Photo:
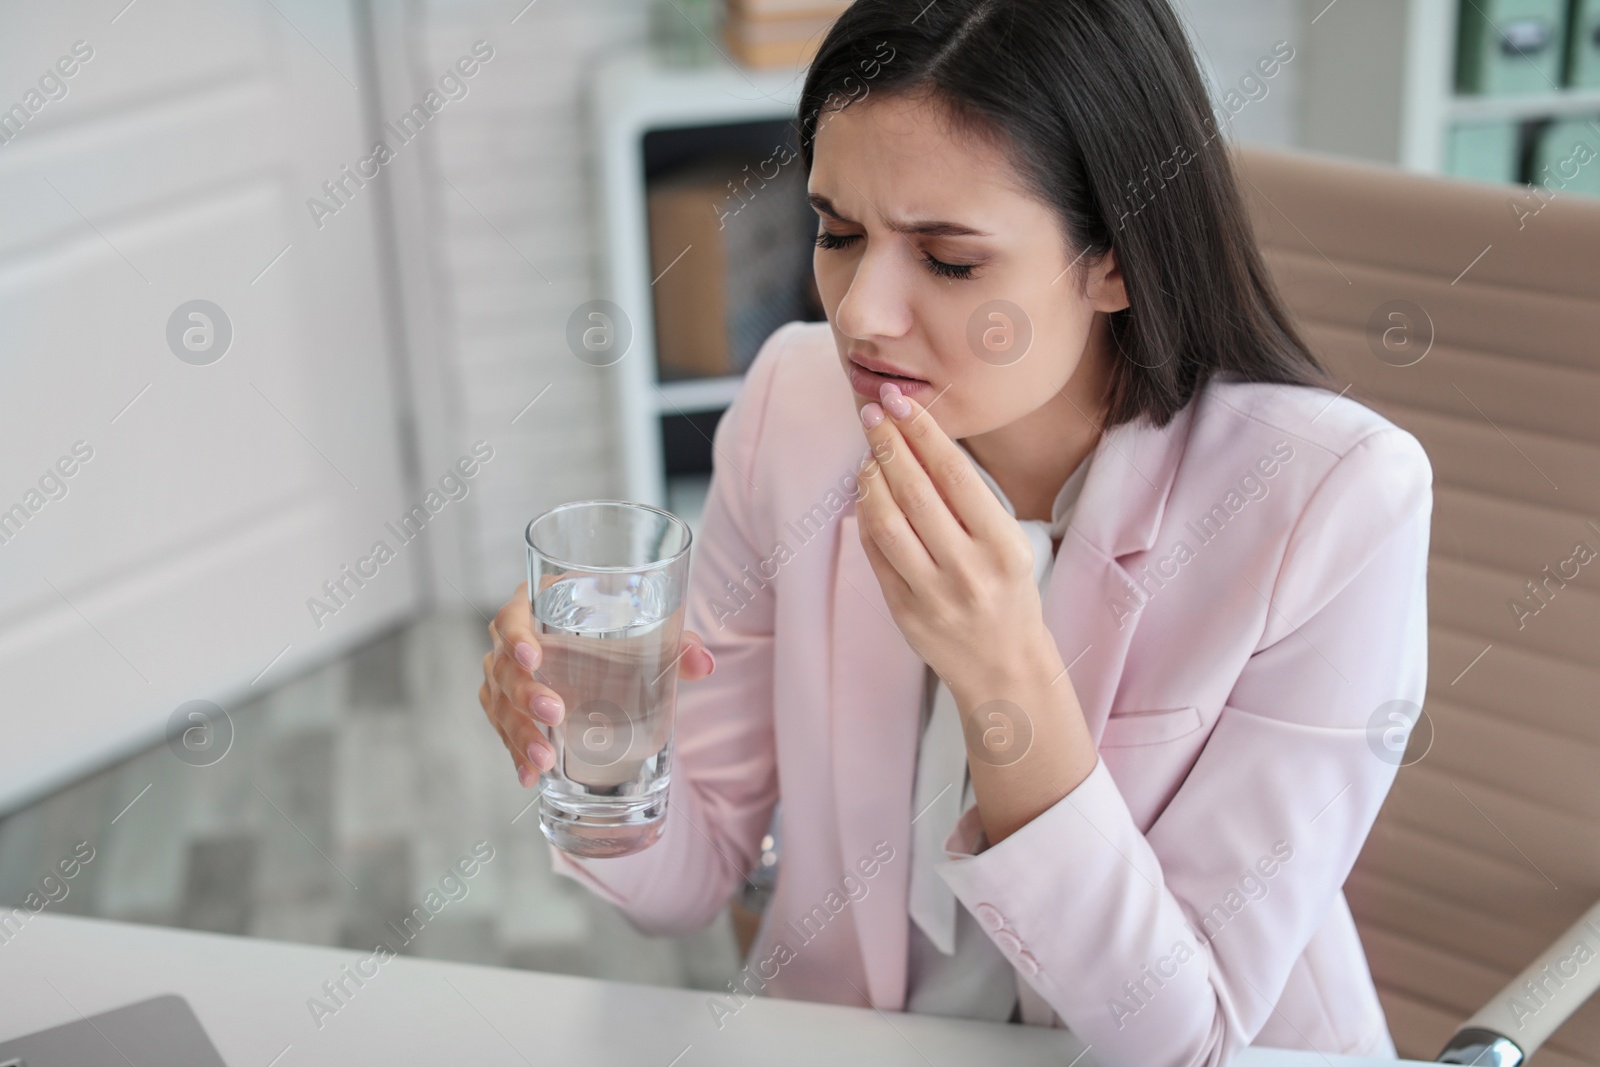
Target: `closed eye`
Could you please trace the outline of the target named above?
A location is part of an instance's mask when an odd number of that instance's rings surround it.
[[[816,243],[817,247],[828,250],[835,250],[847,247],[854,242],[859,239],[860,235],[841,235],[822,230],[817,234]]]
[[[926,253],[922,253],[922,258],[927,268],[937,276],[949,279],[964,280],[971,278],[975,266],[968,264],[953,264],[942,261]],[[859,234],[835,234],[822,229],[816,236],[816,247],[826,250],[837,250],[849,247],[861,238]]]
[[[929,268],[937,275],[945,278],[962,280],[969,279],[972,275],[973,265],[963,264],[950,264],[939,260],[923,252],[923,258]]]

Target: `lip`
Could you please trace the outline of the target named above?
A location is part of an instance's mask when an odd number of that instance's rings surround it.
[[[911,375],[905,369],[886,361],[873,359],[851,353],[847,357],[852,362],[871,372],[920,380],[917,376]]]
[[[922,380],[909,380],[892,377],[869,368],[854,358],[847,358],[850,384],[857,394],[875,401],[879,400],[882,383],[893,382],[904,395],[920,399],[934,390],[932,384]],[[875,366],[897,374],[899,369],[880,361],[872,361]]]

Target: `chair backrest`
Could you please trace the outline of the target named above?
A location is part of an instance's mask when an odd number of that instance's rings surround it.
[[[1418,437],[1434,469],[1434,507],[1428,583],[1430,647],[1426,705],[1391,792],[1346,887],[1400,1055],[1431,1061],[1451,1034],[1600,896],[1600,199],[1579,194],[1436,178],[1322,156],[1237,147],[1237,170],[1264,258],[1307,343],[1354,396]],[[1600,1065],[1600,997],[1575,1014],[1530,1061],[1537,1066]],[[1600,968],[1600,956],[1580,952],[1572,964]]]

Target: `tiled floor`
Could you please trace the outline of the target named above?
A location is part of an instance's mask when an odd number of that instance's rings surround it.
[[[738,969],[736,944],[726,912],[705,932],[677,940],[639,935],[616,910],[550,869],[547,845],[515,775],[512,762],[476,702],[487,632],[478,615],[428,616],[242,706],[228,709],[236,734],[224,757],[207,767],[189,766],[161,745],[0,821],[0,905],[18,905],[84,840],[96,853],[71,880],[46,884],[54,911],[338,946],[370,952],[379,938],[408,954],[720,991]],[[466,880],[449,871],[482,840],[494,856]]]

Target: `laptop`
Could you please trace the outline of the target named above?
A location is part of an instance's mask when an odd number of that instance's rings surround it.
[[[185,999],[171,993],[13,1039],[0,1041],[0,1067],[127,1067],[130,1063],[138,1067],[227,1067]]]

